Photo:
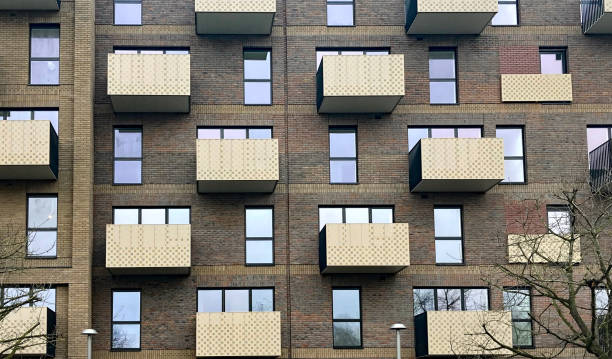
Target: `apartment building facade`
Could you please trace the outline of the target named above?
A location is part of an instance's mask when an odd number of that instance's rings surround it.
[[[527,312],[547,306],[522,288],[507,292],[485,286],[481,270],[496,263],[521,262],[507,249],[518,229],[511,226],[526,199],[543,201],[542,217],[562,222],[569,214],[553,196],[558,186],[589,183],[589,162],[609,153],[612,120],[608,81],[612,39],[610,1],[493,0],[468,1],[398,0],[242,1],[64,0],[53,10],[2,8],[0,22],[12,34],[0,39],[9,50],[0,60],[3,89],[0,105],[5,120],[28,110],[32,119],[49,115],[58,140],[59,169],[43,168],[51,178],[11,178],[0,162],[5,216],[32,232],[57,230],[56,257],[30,259],[32,268],[7,282],[11,286],[51,284],[55,292],[56,332],[66,334],[55,350],[55,357],[85,356],[83,328],[95,328],[94,358],[177,358],[241,356],[296,358],[395,358],[395,337],[388,327],[397,322],[407,325],[402,337],[404,358],[476,354],[447,347],[446,333],[464,334],[465,326],[486,312],[509,324],[502,336],[509,343],[536,351],[553,350],[556,341],[549,337],[531,335]],[[56,209],[57,225],[30,224],[26,211],[33,201]],[[59,37],[59,56],[52,45],[35,48],[37,33],[48,42]],[[521,296],[523,307],[508,307],[507,296]],[[46,73],[36,78],[37,61],[44,61]],[[563,357],[582,355],[570,348]],[[58,61],[59,75],[50,70]]]

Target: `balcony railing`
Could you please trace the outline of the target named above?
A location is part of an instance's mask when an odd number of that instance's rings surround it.
[[[277,357],[281,355],[281,319],[280,312],[226,312],[212,313],[198,312],[196,318],[196,357]]]
[[[238,34],[245,35],[269,35],[271,32],[274,18],[276,11],[276,0],[195,0],[196,22],[196,30],[197,34],[206,35],[211,35],[215,34],[220,35]]]
[[[501,74],[501,86],[502,102],[571,102],[573,98],[572,81],[572,75],[568,74]]]
[[[17,121],[13,120],[0,120],[0,154],[0,180],[55,180],[58,176],[58,137],[50,121],[40,120]]]
[[[480,34],[498,11],[498,0],[454,0],[450,1],[430,0],[406,0],[406,30],[408,34],[420,35],[431,34]]]
[[[591,188],[596,192],[609,192],[612,181],[612,140],[609,140],[589,153],[590,175]]]
[[[24,347],[20,349],[14,354],[21,356],[35,357],[48,356],[54,356],[55,352],[54,341],[52,337],[54,334],[56,321],[55,312],[45,307],[22,307],[11,311],[9,314],[0,321],[0,352],[4,352],[10,346],[17,343],[13,339],[19,338],[31,330],[24,341],[19,344]],[[2,341],[10,341],[5,343]]]
[[[582,29],[585,34],[612,34],[612,0],[581,0],[581,7]]]
[[[106,267],[112,273],[118,275],[180,275],[189,273],[191,264],[191,225],[131,225],[127,224],[115,225],[107,224],[106,229]]]
[[[328,224],[320,231],[320,269],[322,273],[396,273],[410,265],[409,236],[409,225],[404,223],[370,224]]]
[[[572,263],[579,263],[581,259],[580,241],[578,239],[570,246],[570,242],[554,234],[526,235],[508,234],[508,257],[509,263],[565,263],[569,261],[570,249],[572,250]]]
[[[0,0],[0,10],[13,10],[36,11],[55,11],[59,10],[60,4],[60,0]]]

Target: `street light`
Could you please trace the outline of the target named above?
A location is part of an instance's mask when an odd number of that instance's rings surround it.
[[[82,331],[82,335],[87,335],[87,357],[88,359],[92,359],[92,344],[93,336],[99,333],[94,329],[86,329]]]
[[[400,323],[396,323],[391,326],[390,329],[395,331],[396,333],[397,356],[397,359],[401,359],[401,352],[400,335],[400,331],[403,330],[407,329],[406,326]]]

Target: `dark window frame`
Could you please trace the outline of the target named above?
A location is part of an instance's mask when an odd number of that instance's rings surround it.
[[[335,185],[355,185],[359,184],[359,162],[358,139],[358,130],[357,126],[330,126],[328,132],[328,141],[329,179],[329,183]],[[331,133],[354,133],[355,141],[355,157],[331,157]],[[355,161],[355,182],[333,182],[332,180],[331,165],[332,161]]]
[[[434,228],[435,226],[435,209],[460,209],[460,215],[461,237],[439,237],[435,236],[435,230],[434,233],[434,249],[435,247],[435,242],[440,241],[438,240],[456,241],[460,240],[461,244],[461,262],[453,263],[445,263],[447,262],[439,263],[436,261],[435,266],[466,266],[465,255],[465,239],[464,216],[464,210],[463,205],[434,205]],[[435,250],[434,252],[434,260],[435,258]]]
[[[60,24],[30,24],[29,35],[29,51],[28,56],[29,56],[28,79],[28,86],[59,86],[61,78],[61,60],[60,62],[61,54],[61,31]],[[32,56],[32,29],[57,29],[58,31],[59,52],[59,56],[57,58],[51,57],[44,57],[36,58]],[[58,65],[58,83],[54,84],[32,84],[32,65],[33,61],[57,61]]]
[[[39,108],[0,108],[0,121],[4,120],[8,120],[8,113],[12,111],[25,112],[30,112],[30,120],[35,120],[35,112],[39,112],[44,111],[48,112],[55,111],[58,113],[58,122],[57,126],[58,126],[57,130],[52,126],[57,135],[59,135],[59,108],[54,108],[43,107]]]
[[[25,229],[26,237],[26,252],[25,259],[57,259],[57,252],[59,229],[59,211],[60,213],[59,197],[58,193],[26,193],[26,231]],[[56,214],[57,218],[57,226],[54,228],[37,228],[29,226],[29,202],[30,198],[55,198],[56,202],[57,212]],[[32,255],[28,254],[29,251],[28,246],[30,242],[29,231],[56,232],[56,237],[55,248],[56,254],[52,256],[38,255]]]
[[[250,130],[270,130],[271,135],[270,139],[274,138],[273,126],[197,126],[196,133],[196,138],[199,139],[198,133],[200,129],[207,129],[220,130],[220,139],[224,139],[224,130],[246,130],[246,139],[250,139]]]
[[[509,286],[511,287],[503,287],[502,295],[507,292],[515,291],[515,293],[522,291],[527,291],[527,297],[529,301],[529,313],[530,319],[516,319],[512,318],[511,320],[513,325],[513,331],[514,329],[514,322],[529,322],[531,329],[531,345],[516,345],[515,346],[513,342],[513,347],[524,349],[533,349],[537,346],[535,345],[534,324],[531,318],[533,311],[533,305],[531,289],[530,287],[522,287],[524,286],[515,287]]]
[[[138,55],[143,51],[161,51],[165,54],[167,54],[167,51],[186,51],[191,54],[189,47],[136,47],[118,46],[113,47],[113,53],[116,53],[116,51],[136,51]],[[137,26],[135,25],[117,25],[120,26]]]
[[[598,128],[607,130],[608,140],[597,147],[601,146],[612,139],[612,123],[611,125],[607,125],[603,124],[605,125],[588,125],[586,126],[587,130],[587,134],[586,138],[587,142],[587,161],[589,156],[592,151],[588,151],[588,138],[589,140],[588,134],[588,130]],[[590,167],[590,162],[589,165]]]
[[[541,75],[541,71],[542,62],[541,55],[544,54],[556,54],[561,55],[562,61],[563,74],[569,74],[568,51],[567,47],[540,47],[539,50],[540,72]]]
[[[360,51],[364,53],[362,54],[368,56],[367,52],[382,52],[387,51],[388,55],[392,54],[390,47],[357,47],[353,48],[349,47],[321,47],[315,49],[315,59],[316,61],[318,52],[335,52],[339,53],[335,56],[341,56],[343,52],[353,52]],[[317,61],[316,66],[317,71],[320,65]],[[375,56],[382,56],[380,55],[372,55]],[[326,56],[331,56],[329,55],[323,55]]]
[[[333,349],[363,349],[363,320],[362,291],[362,287],[348,286],[333,286],[331,291],[332,313],[332,335]],[[333,295],[335,290],[356,290],[358,294],[359,308],[359,319],[335,319],[333,309]],[[360,346],[336,346],[335,342],[334,331],[334,322],[347,323],[352,323],[357,322],[360,326]]]
[[[112,209],[112,225],[115,221],[115,209],[134,209],[138,210],[138,224],[142,224],[142,209],[165,209],[165,223],[167,226],[169,219],[169,209],[189,209],[189,224],[191,224],[191,216],[192,214],[191,207],[187,206],[153,206],[149,207],[145,206],[113,206]]]
[[[342,223],[345,224],[346,222],[346,209],[355,208],[367,208],[368,210],[369,223],[372,224],[372,209],[390,209],[392,212],[392,223],[396,223],[395,220],[395,205],[374,205],[376,206],[368,205],[362,205],[364,206],[356,205],[350,205],[346,206],[342,205],[321,205],[318,207],[319,211],[319,222],[320,220],[320,209],[325,208],[331,209],[338,208],[342,210]]]
[[[547,233],[554,234],[550,229],[551,225],[549,222],[549,213],[552,212],[567,212],[569,220],[570,231],[573,231],[572,224],[572,214],[568,205],[558,204],[549,204],[551,205],[546,205],[547,221],[547,227],[549,228],[549,232]]]
[[[353,27],[357,26],[356,23],[356,1],[354,0],[332,1],[326,0],[326,26],[329,27]],[[352,24],[350,25],[329,25],[328,12],[328,8],[331,4],[331,6],[336,5],[352,5]]]
[[[113,182],[113,186],[139,186],[143,184],[142,168],[144,160],[144,130],[142,126],[125,126],[113,126],[113,136],[112,140],[113,148],[113,161],[112,170]],[[117,130],[128,130],[132,132],[139,132],[141,136],[141,157],[116,157],[115,139]],[[115,164],[117,161],[132,162],[140,162],[141,166],[140,171],[140,183],[126,183],[116,182],[115,177]]]
[[[484,125],[460,125],[456,126],[452,125],[446,126],[442,125],[438,125],[430,126],[432,125],[416,126],[411,125],[407,127],[409,132],[411,128],[412,129],[428,129],[428,138],[432,138],[432,129],[454,129],[454,138],[459,138],[458,133],[459,129],[479,129],[481,137],[479,138],[484,138]],[[410,143],[408,143],[409,147],[409,151],[411,150]]]
[[[520,26],[521,22],[520,7],[520,0],[498,0],[498,5],[501,4],[515,4],[516,7],[517,23],[516,25],[494,25],[491,23],[492,28],[493,27],[516,27]]]
[[[243,106],[271,106],[274,104],[273,91],[273,59],[272,48],[253,48],[245,47],[242,52],[243,56],[243,64],[242,68],[243,76]],[[246,59],[245,58],[245,52],[265,52],[269,53],[270,59],[270,66],[269,71],[270,75],[269,79],[246,79],[246,76],[244,68]],[[246,104],[246,83],[249,82],[270,83],[270,103],[264,104]]]
[[[252,290],[272,290],[272,312],[276,311],[275,287],[198,287],[196,290],[196,312],[198,312],[199,292],[208,290],[213,291],[221,291],[221,303],[222,313],[225,313],[225,292],[228,290],[248,290],[249,294],[249,312],[252,312],[252,304],[253,306],[252,297]],[[206,313],[205,311],[201,313]]]
[[[434,296],[433,300],[434,306],[434,311],[449,311],[448,309],[444,310],[440,310],[438,306],[438,297],[437,290],[460,290],[461,310],[459,311],[470,311],[466,309],[465,296],[465,290],[487,290],[487,311],[491,311],[491,292],[490,288],[486,287],[423,287],[417,286],[413,288],[412,296],[413,294],[413,316],[414,314],[414,290],[433,290]]]
[[[142,13],[143,7],[142,0],[113,0],[113,26],[143,26],[143,18]],[[140,9],[140,24],[118,24],[115,22],[116,18],[116,7],[118,3],[125,4],[140,4],[141,8]]]
[[[111,311],[110,330],[110,351],[123,352],[130,352],[141,351],[142,345],[142,319],[143,315],[142,304],[142,289],[126,289],[124,288],[116,289],[111,289],[110,313]],[[135,293],[139,293],[139,321],[115,321],[113,308],[114,308],[114,292]],[[138,348],[113,348],[113,328],[115,324],[128,324],[138,324],[139,328],[139,344]]]
[[[504,156],[504,161],[509,160],[522,160],[523,166],[523,170],[524,182],[504,182],[503,180],[497,184],[500,185],[527,185],[528,183],[527,153],[526,148],[526,133],[524,125],[498,125],[495,129],[512,129],[520,129],[521,131],[522,147],[523,155],[522,157],[518,156]]]
[[[244,206],[244,225],[245,247],[245,266],[255,267],[260,266],[274,266],[276,262],[275,259],[275,215],[274,206]],[[261,209],[272,210],[272,237],[247,237],[247,211],[250,210],[263,210]],[[272,263],[247,263],[247,243],[250,241],[272,241]]]
[[[452,106],[460,104],[459,93],[459,82],[458,59],[458,47],[429,47],[428,58],[428,82],[431,90],[431,82],[440,82],[449,83],[453,82],[455,85],[455,103],[432,103],[430,98],[429,105],[434,106]],[[454,68],[455,75],[454,79],[449,78],[431,79],[431,72],[429,68],[429,61],[431,52],[453,52]]]

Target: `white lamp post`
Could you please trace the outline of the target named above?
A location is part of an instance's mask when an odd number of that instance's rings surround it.
[[[401,352],[400,335],[400,331],[406,329],[406,326],[400,323],[396,323],[391,326],[390,329],[395,331],[396,333],[396,337],[397,355],[397,359],[401,359]]]
[[[96,330],[92,329],[84,329],[82,333],[83,335],[87,335],[87,357],[88,359],[92,359],[92,344],[93,336],[99,333]]]

